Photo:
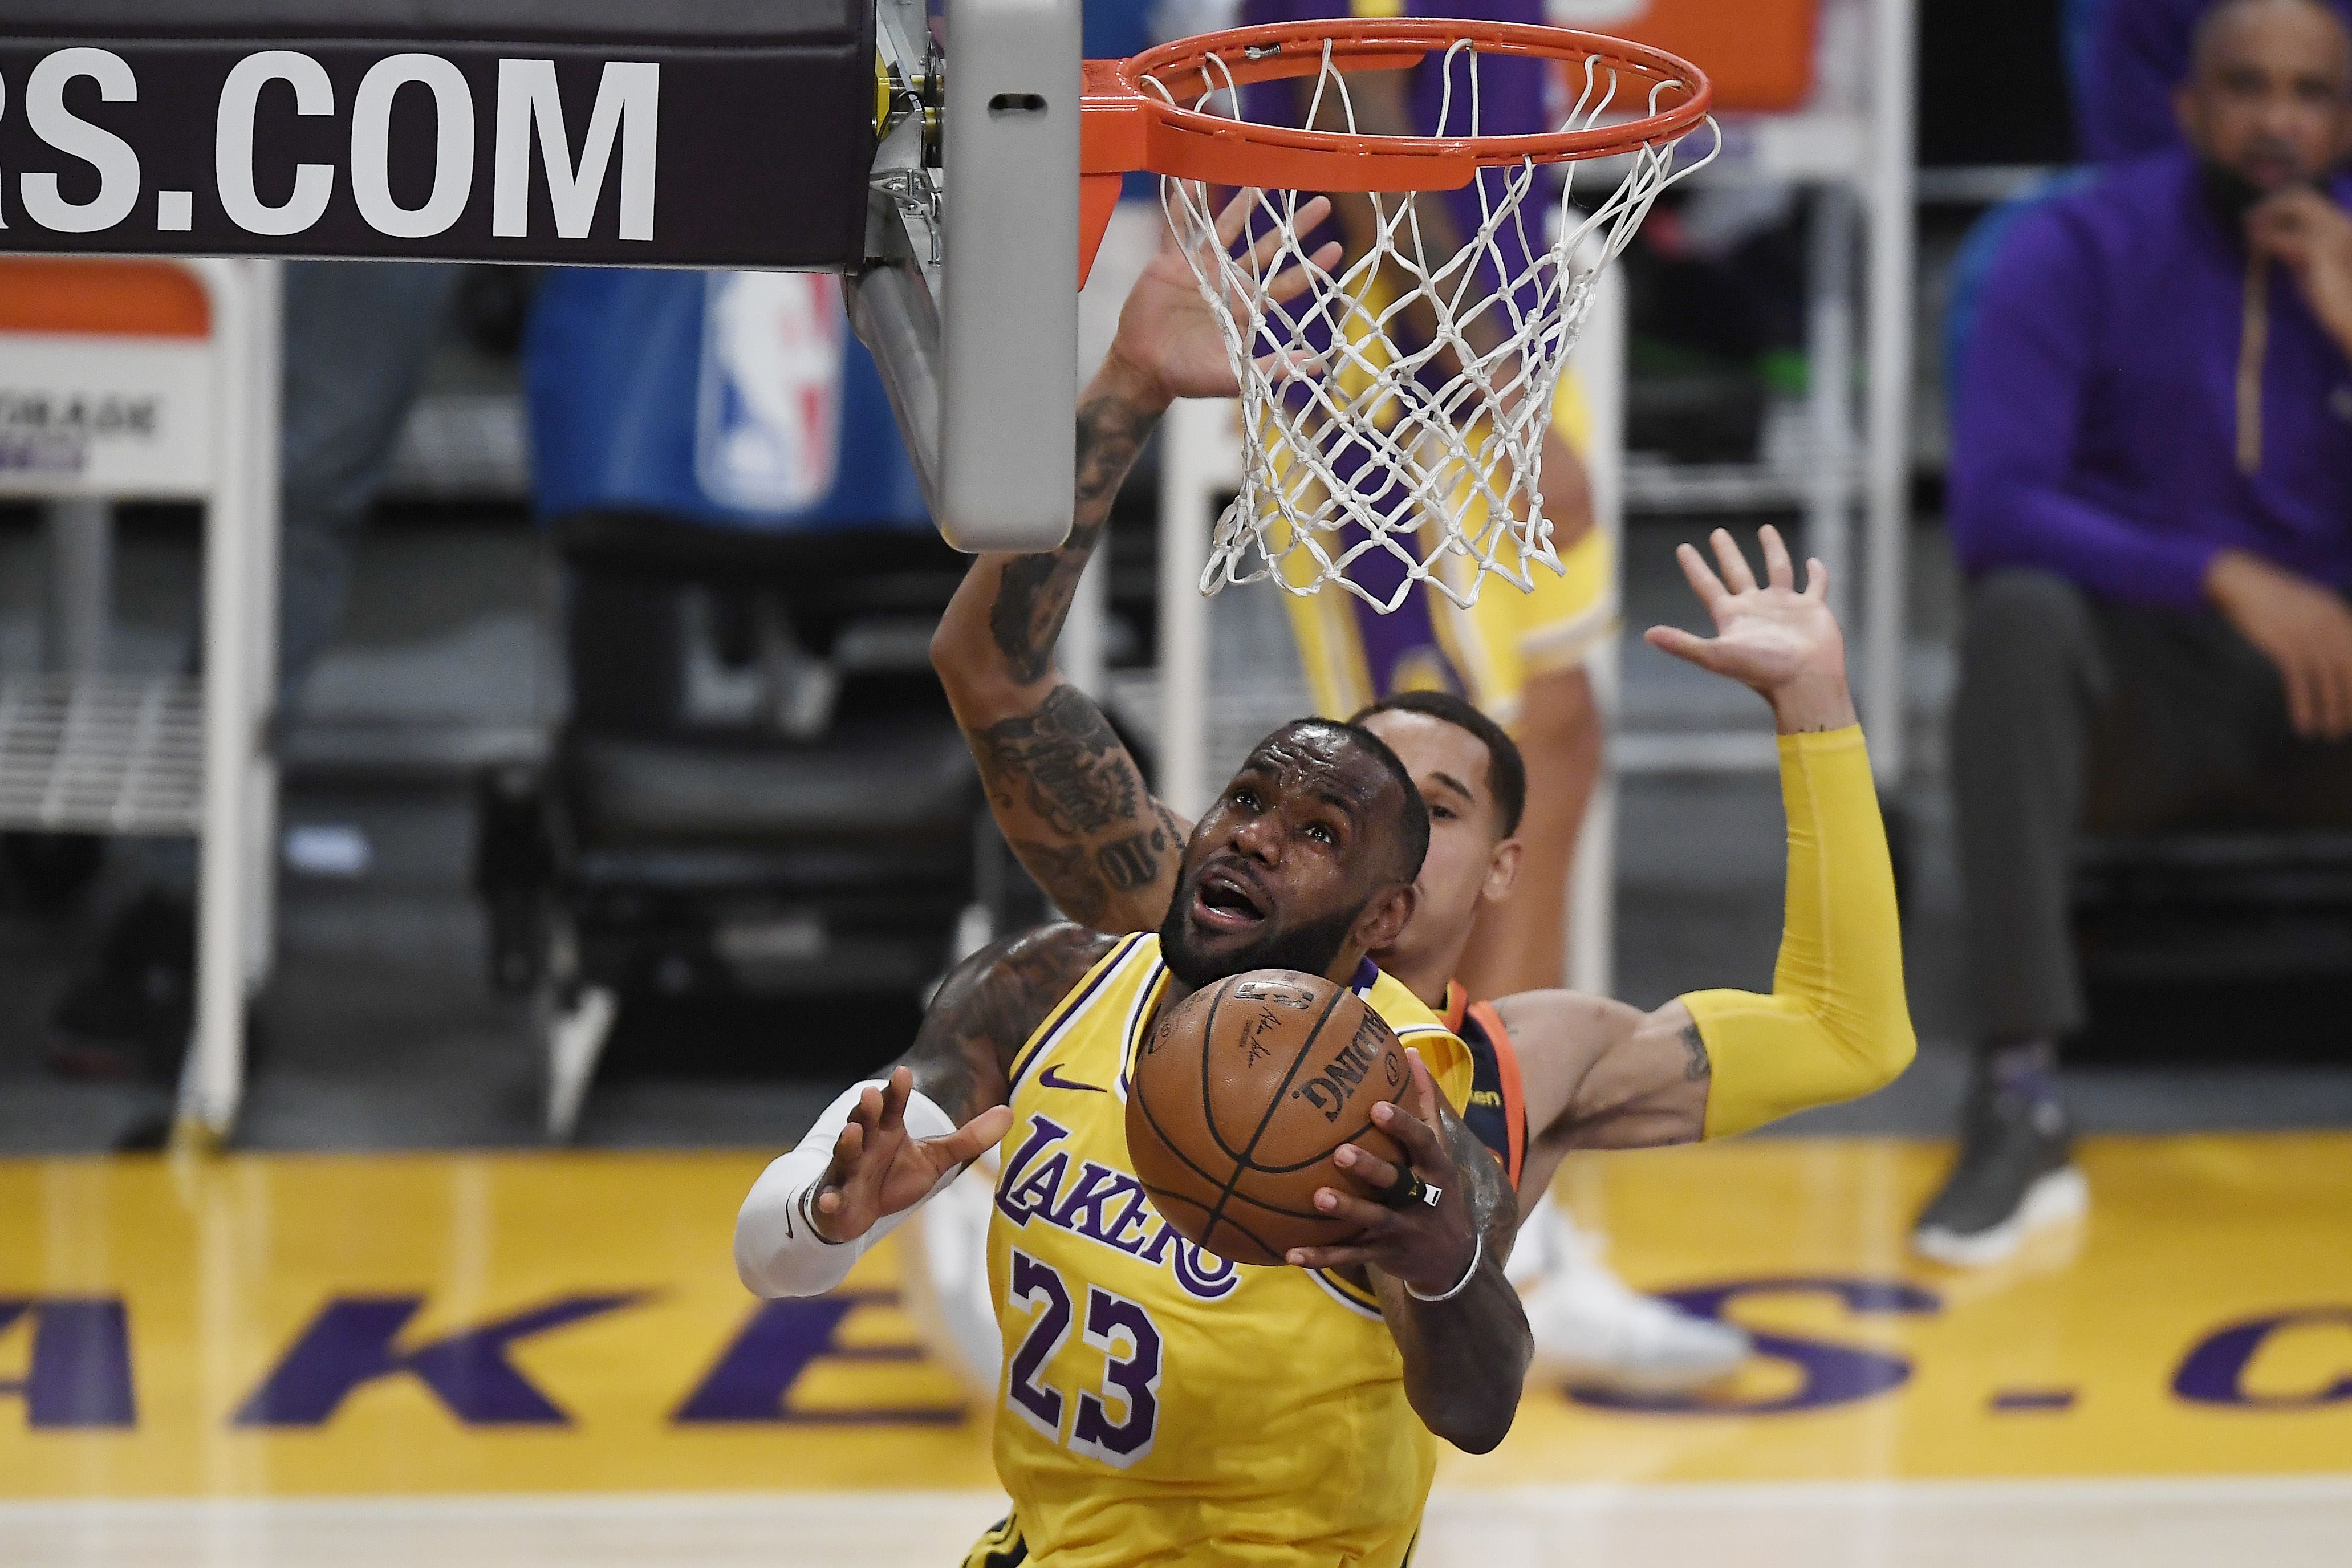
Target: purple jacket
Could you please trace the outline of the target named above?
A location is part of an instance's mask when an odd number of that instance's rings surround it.
[[[2200,603],[2204,572],[2218,551],[2235,545],[2336,588],[2352,588],[2352,364],[2310,313],[2291,277],[2273,266],[2269,273],[2267,347],[2261,368],[2261,466],[2250,476],[2238,472],[2237,387],[2247,256],[2203,200],[2189,153],[2175,150],[2124,164],[2020,217],[1986,277],[1956,396],[1948,495],[1949,524],[1962,564],[1973,574],[2009,565],[2042,566],[2114,599],[2188,608]],[[2339,177],[2330,194],[2352,205],[2352,185]]]

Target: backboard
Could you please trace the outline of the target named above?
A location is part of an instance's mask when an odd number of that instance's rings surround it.
[[[1079,108],[1082,51],[1080,0],[948,0],[942,16],[918,0],[879,0],[876,23],[888,104],[873,167],[868,263],[852,273],[851,317],[879,364],[942,534],[962,550],[1052,549],[1066,536],[1073,512],[1079,270]]]
[[[1067,533],[1074,471],[1079,0],[950,0],[936,19],[919,0],[705,0],[649,10],[640,0],[0,0],[0,253],[104,253],[835,270],[852,278],[857,322],[882,362],[941,531],[963,548],[1045,548]],[[940,68],[950,39],[958,68]]]

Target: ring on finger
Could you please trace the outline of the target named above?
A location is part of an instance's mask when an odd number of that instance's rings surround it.
[[[1401,1169],[1395,1180],[1374,1194],[1375,1200],[1391,1208],[1408,1208],[1419,1205],[1433,1207],[1438,1205],[1443,1197],[1443,1187],[1424,1182],[1410,1166]]]

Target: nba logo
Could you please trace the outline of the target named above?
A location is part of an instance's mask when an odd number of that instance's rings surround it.
[[[707,496],[722,505],[752,511],[792,512],[815,506],[833,490],[837,471],[845,322],[839,279],[832,274],[806,272],[720,272],[710,275],[707,285],[695,453],[697,480]]]

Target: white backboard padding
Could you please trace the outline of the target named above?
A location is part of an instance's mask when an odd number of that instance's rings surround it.
[[[937,522],[949,542],[964,550],[1040,550],[1056,547],[1068,533],[1074,506],[1081,30],[1079,0],[949,0],[943,147],[945,201]]]

